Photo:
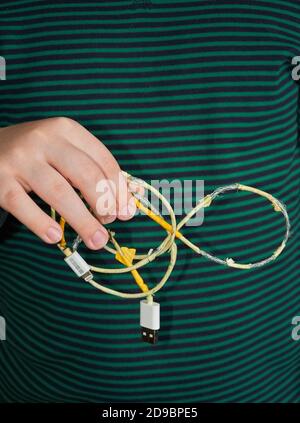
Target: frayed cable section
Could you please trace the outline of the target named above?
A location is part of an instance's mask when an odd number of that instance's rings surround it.
[[[169,278],[176,263],[177,257],[177,249],[176,240],[180,241],[196,253],[216,263],[224,265],[232,268],[242,269],[246,270],[263,266],[276,259],[282,252],[286,246],[290,233],[290,222],[286,207],[284,204],[270,194],[257,188],[237,183],[224,186],[218,188],[200,200],[194,208],[178,223],[177,223],[174,211],[167,199],[155,188],[143,180],[133,177],[127,173],[123,172],[128,181],[133,181],[144,189],[153,193],[159,200],[168,212],[170,222],[167,222],[148,200],[138,193],[134,192],[133,193],[137,207],[147,216],[162,227],[167,232],[166,236],[159,246],[152,248],[145,254],[137,254],[135,249],[119,245],[115,238],[115,233],[109,229],[110,241],[114,248],[107,245],[103,248],[116,256],[114,257],[125,266],[121,268],[102,268],[93,266],[89,266],[89,272],[96,272],[106,274],[117,274],[130,272],[138,285],[143,292],[137,293],[130,293],[118,291],[104,286],[96,281],[92,278],[85,278],[85,280],[96,288],[106,293],[125,298],[147,298],[149,303],[153,302],[153,295],[161,289]],[[265,198],[270,201],[273,207],[276,212],[282,212],[285,220],[286,229],[284,237],[281,243],[269,257],[260,261],[252,263],[238,263],[231,258],[221,259],[205,251],[184,236],[180,230],[194,215],[200,208],[210,207],[215,199],[220,195],[227,192],[238,190],[247,191]],[[166,272],[154,288],[149,288],[137,270],[146,265],[165,253],[169,253],[169,263]],[[71,249],[67,247],[65,239],[63,235],[62,241],[57,245],[66,256],[70,256],[72,253]],[[78,235],[73,242],[73,250],[76,251],[82,239]],[[55,210],[51,209],[51,215],[55,220]],[[63,231],[64,233],[65,221],[61,217]]]

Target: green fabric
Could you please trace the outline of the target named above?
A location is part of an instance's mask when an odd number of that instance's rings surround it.
[[[152,179],[204,180],[206,194],[221,185],[237,182],[255,186],[271,193],[286,204],[291,221],[292,234],[287,247],[276,261],[263,268],[246,271],[224,267],[198,256],[178,242],[178,260],[170,281],[156,296],[161,305],[162,323],[159,342],[155,347],[141,342],[139,331],[139,302],[119,299],[99,292],[76,277],[64,262],[61,254],[55,246],[46,245],[10,216],[0,233],[0,315],[6,318],[7,340],[0,343],[0,401],[8,402],[300,402],[299,344],[291,338],[292,318],[300,313],[299,294],[299,206],[298,84],[291,76],[291,59],[300,53],[300,5],[298,1],[144,1],[64,1],[50,2],[21,0],[2,2],[0,14],[0,53],[7,61],[7,81],[0,81],[0,127],[53,116],[67,116],[77,120],[107,145],[125,170],[148,181]],[[206,250],[222,258],[231,257],[242,262],[256,261],[270,255],[284,234],[284,221],[263,199],[244,193],[227,193],[206,211],[203,226],[184,228],[186,236]],[[164,233],[147,219],[140,216],[130,222],[112,224],[121,243],[146,251],[161,242]],[[168,257],[162,257],[142,272],[151,287],[162,276]],[[136,288],[129,275],[100,279],[108,286],[133,292]],[[111,265],[108,254],[80,249],[91,264]],[[36,199],[47,212],[49,207]]]

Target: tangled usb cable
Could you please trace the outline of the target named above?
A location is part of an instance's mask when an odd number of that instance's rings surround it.
[[[167,199],[155,188],[143,180],[132,176],[123,171],[128,183],[138,185],[151,192],[160,200],[167,210],[170,222],[164,219],[158,210],[143,196],[132,190],[136,205],[143,213],[163,228],[166,232],[166,236],[160,245],[144,254],[136,254],[136,249],[120,246],[113,231],[108,229],[110,246],[106,245],[104,249],[115,256],[115,259],[125,266],[120,268],[105,268],[89,265],[77,251],[82,240],[78,235],[70,247],[65,238],[65,219],[61,216],[59,221],[63,232],[62,240],[57,244],[59,248],[65,255],[65,261],[78,276],[96,288],[105,293],[128,299],[134,299],[147,298],[140,301],[140,321],[142,340],[153,344],[157,342],[157,337],[160,326],[160,307],[158,303],[153,301],[153,297],[165,284],[169,278],[175,265],[177,257],[177,251],[176,238],[197,253],[217,263],[234,268],[245,269],[258,268],[276,259],[281,253],[285,247],[290,234],[290,226],[289,217],[285,207],[280,201],[268,193],[253,187],[237,183],[220,187],[200,200],[197,204],[181,221],[177,223],[174,211]],[[203,250],[185,237],[180,230],[201,208],[209,207],[217,196],[224,193],[237,190],[248,191],[265,198],[271,202],[275,212],[282,212],[286,227],[285,233],[281,243],[270,256],[260,261],[252,263],[238,263],[231,258],[221,259]],[[94,273],[113,274],[120,274],[130,272],[142,292],[136,293],[129,293],[115,290],[107,287],[94,280]],[[163,276],[154,288],[149,289],[138,270],[165,253],[169,253],[169,263]],[[56,220],[56,211],[51,207],[51,217]]]

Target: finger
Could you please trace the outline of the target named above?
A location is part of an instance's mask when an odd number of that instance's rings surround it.
[[[59,224],[43,211],[36,204],[25,191],[22,186],[15,182],[10,187],[3,195],[3,198],[1,202],[2,207],[10,213],[40,238],[47,243],[58,243],[62,237],[62,231]]]
[[[135,203],[132,195],[129,190],[126,177],[124,176],[118,163],[110,151],[105,146],[102,142],[81,125],[79,124],[74,126],[69,135],[69,139],[71,143],[89,155],[101,168],[107,179],[107,180],[112,181],[113,189],[116,189],[117,211],[117,217],[122,220],[127,220],[133,217],[136,211]]]
[[[117,214],[116,195],[103,172],[96,162],[89,157],[86,153],[69,143],[64,145],[63,150],[63,154],[59,154],[58,150],[54,148],[48,150],[47,155],[48,163],[53,167],[76,188],[78,188],[83,196],[99,219],[102,223],[106,223],[114,221]]]
[[[55,209],[81,237],[88,248],[95,250],[102,248],[108,242],[108,234],[106,230],[100,223],[88,210],[82,201],[74,190],[64,177],[49,165],[41,165],[40,169],[36,167],[35,172],[38,172],[39,178],[28,181],[33,191],[41,198]]]

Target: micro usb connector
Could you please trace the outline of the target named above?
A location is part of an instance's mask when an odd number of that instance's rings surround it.
[[[160,328],[160,307],[159,303],[153,302],[149,302],[146,300],[142,300],[140,303],[140,321],[142,340],[149,343],[154,344],[158,341],[158,332]]]

